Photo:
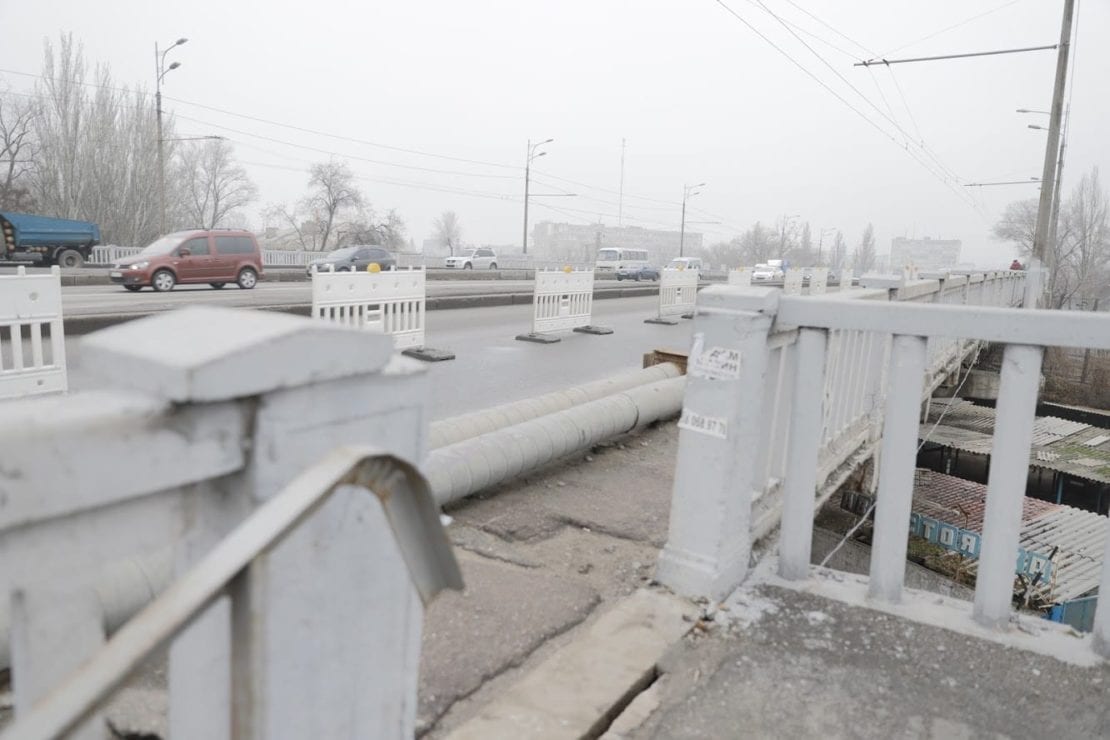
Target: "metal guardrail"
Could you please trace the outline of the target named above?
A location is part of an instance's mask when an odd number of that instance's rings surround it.
[[[412,465],[381,451],[353,447],[339,449],[300,475],[244,521],[194,567],[118,631],[92,658],[81,665],[60,687],[37,702],[31,711],[21,716],[0,736],[5,740],[37,740],[60,737],[78,727],[143,661],[175,636],[220,596],[230,596],[234,628],[232,651],[245,656],[252,650],[264,649],[264,635],[256,634],[247,610],[252,577],[250,566],[256,559],[274,547],[342,486],[356,486],[376,496],[394,533],[414,585],[426,605],[441,589],[462,589],[463,581],[426,480]],[[245,669],[232,680],[232,691],[246,705],[261,677]],[[237,723],[236,736],[253,737],[265,732],[263,727],[251,728]]]

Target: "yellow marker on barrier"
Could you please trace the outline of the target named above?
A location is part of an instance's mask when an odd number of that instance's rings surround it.
[[[379,263],[372,262],[367,265],[367,272],[372,273],[378,273],[381,271],[381,267]]]
[[[563,269],[563,272],[568,274],[573,272],[573,268],[569,265],[565,265]]]

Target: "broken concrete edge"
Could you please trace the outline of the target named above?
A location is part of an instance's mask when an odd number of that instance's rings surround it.
[[[574,738],[599,736],[657,679],[660,659],[693,628],[697,606],[662,589],[639,589],[575,630],[572,640],[536,665],[475,715],[447,736],[459,740],[498,737]]]
[[[531,304],[533,300],[533,293],[508,293],[481,295],[431,297],[426,299],[425,310],[449,310],[467,308],[477,308]],[[64,317],[64,324],[67,335],[79,335],[91,333],[107,327],[148,316],[158,311],[125,312]],[[602,289],[594,293],[595,300],[645,296],[655,294],[651,289]],[[311,304],[291,304],[276,306],[254,306],[244,307],[253,310],[269,310],[303,316],[311,316]]]

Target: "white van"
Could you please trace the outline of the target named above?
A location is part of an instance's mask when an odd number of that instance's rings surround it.
[[[636,272],[648,266],[648,250],[638,249],[614,248],[603,248],[599,250],[594,269],[598,272],[616,272],[623,269],[628,272]]]

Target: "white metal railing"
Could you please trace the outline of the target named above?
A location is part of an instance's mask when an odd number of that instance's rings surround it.
[[[62,312],[60,269],[56,265],[47,273],[28,274],[24,266],[19,266],[15,275],[0,275],[0,400],[53,392],[64,392],[67,388],[67,370]]]
[[[728,570],[739,568],[740,550],[705,552],[705,542],[727,542],[736,549],[735,539],[762,538],[779,523],[787,484],[827,496],[874,454],[882,436],[881,410],[886,398],[890,334],[867,327],[838,327],[816,336],[785,318],[777,308],[779,300],[800,301],[834,314],[849,305],[882,317],[895,305],[911,302],[967,301],[969,305],[1004,297],[1004,306],[1021,293],[1021,273],[999,273],[988,280],[1006,283],[1005,290],[969,293],[966,276],[906,281],[905,276],[862,278],[860,287],[817,296],[785,296],[775,288],[716,287],[700,294],[695,330],[702,343],[691,350],[686,409],[694,414],[718,417],[710,428],[732,428],[743,421],[742,445],[726,435],[735,460],[724,466],[706,442],[680,449],[670,537],[659,571],[676,588],[707,593],[736,582],[727,579]],[[701,384],[700,354],[735,350],[745,359],[736,383]],[[937,344],[936,367],[954,371],[976,344]],[[746,511],[744,529],[719,538],[708,535],[702,528],[740,520],[722,515],[719,507],[739,507]],[[946,378],[937,370],[917,395],[919,400]],[[686,510],[695,505],[701,513],[719,509],[711,524]],[[717,500],[738,489],[746,492],[742,502]],[[726,409],[743,409],[744,419],[719,417]],[[803,465],[798,455],[814,444],[814,459]],[[727,557],[728,568],[705,566]],[[737,332],[736,322],[753,326],[751,331]],[[724,477],[717,481],[705,471],[711,467]]]
[[[426,272],[422,267],[380,272],[319,272],[314,270],[312,275],[313,317],[353,328],[387,334],[393,337],[396,348],[400,350],[424,347],[425,334],[426,296]]]
[[[169,650],[170,737],[397,737],[414,735],[422,602],[441,587],[459,587],[459,574],[424,478],[403,461],[424,458],[427,384],[419,367],[389,366],[394,348],[389,338],[286,315],[198,306],[114,327],[84,338],[82,361],[97,391],[6,402],[0,440],[5,460],[19,461],[19,476],[5,478],[0,516],[0,563],[19,565],[0,568],[0,669],[12,663],[15,719],[3,738],[51,737],[72,727],[78,737],[104,735],[96,707],[149,653],[172,638]],[[146,579],[120,580],[157,556],[169,561],[178,578],[158,600],[104,643],[105,632],[152,598]],[[131,604],[122,618],[115,604]]]
[[[110,265],[122,259],[136,255],[143,249],[139,247],[126,247],[110,245],[94,246],[91,252],[89,263]]]
[[[778,542],[779,576],[793,581],[809,578],[814,509],[823,492],[843,480],[830,475],[834,465],[854,452],[860,460],[879,455],[869,587],[872,598],[895,603],[902,595],[922,400],[931,394],[938,368],[946,368],[981,341],[1005,346],[972,616],[981,624],[1000,629],[1010,622],[1015,564],[1043,350],[1051,346],[1110,349],[1110,315],[1014,308],[1022,292],[1023,274],[1001,272],[902,282],[892,288],[821,297],[781,296],[768,289],[717,287],[702,292],[695,331],[705,344],[691,352],[684,417],[700,420],[683,428],[683,435],[698,434],[697,443],[680,444],[669,539],[659,564],[659,580],[681,592],[718,595],[731,589],[746,575],[751,542],[770,529],[752,515],[752,507],[768,490],[765,472],[750,451],[752,440],[769,440],[758,453],[782,464],[770,466],[781,477],[781,530]],[[710,356],[733,352],[744,361],[730,377],[708,375],[702,355],[718,342]],[[1110,607],[1096,611],[1094,648],[1110,658]],[[1099,591],[1110,594],[1110,541],[1108,537]],[[736,410],[721,418],[722,409]]]

